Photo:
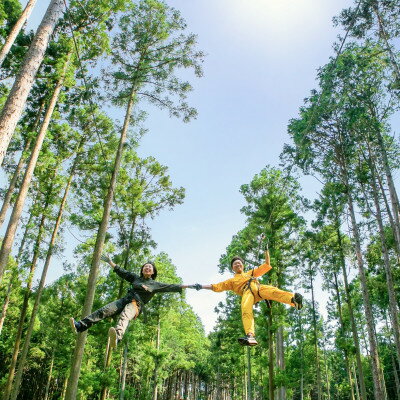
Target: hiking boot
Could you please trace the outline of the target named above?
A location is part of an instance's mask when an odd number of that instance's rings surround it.
[[[109,340],[110,348],[115,349],[117,346],[118,341],[117,338],[117,333],[114,327],[110,327],[108,332],[108,336]]]
[[[238,338],[238,342],[243,346],[256,346],[258,343],[255,337],[251,334],[247,334],[246,336]]]
[[[294,295],[291,300],[292,304],[294,304],[295,308],[298,310],[302,309],[303,305],[303,297],[302,295],[298,293],[294,293]]]

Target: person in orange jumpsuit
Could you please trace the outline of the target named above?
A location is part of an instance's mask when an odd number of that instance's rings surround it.
[[[268,249],[265,253],[265,263],[258,267],[246,272],[244,270],[244,260],[240,257],[233,257],[231,261],[231,268],[235,274],[234,277],[216,284],[206,285],[198,285],[200,289],[207,289],[219,292],[230,290],[242,297],[241,306],[243,327],[244,325],[245,336],[238,339],[240,344],[250,346],[258,345],[255,335],[253,309],[253,305],[262,300],[271,300],[276,301],[290,305],[299,310],[302,308],[302,295],[298,293],[291,293],[269,285],[260,284],[257,279],[272,269]]]

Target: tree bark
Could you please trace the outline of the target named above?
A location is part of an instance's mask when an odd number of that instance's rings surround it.
[[[63,5],[63,0],[51,0],[45,15],[36,33],[19,73],[16,78],[12,88],[0,115],[0,164],[2,163],[10,141],[23,110],[25,103],[33,84],[36,74],[43,59],[44,55],[46,49],[57,22],[61,14]]]
[[[335,224],[339,247],[340,261],[344,283],[346,298],[352,330],[352,335],[355,347],[356,355],[357,369],[358,369],[361,400],[367,400],[367,396],[364,375],[362,364],[361,356],[360,345],[358,334],[357,327],[354,315],[351,297],[348,281],[346,267],[344,252],[343,247],[342,236],[340,230],[340,222],[338,216],[336,216]],[[356,388],[358,391],[358,387],[356,384]]]
[[[277,330],[276,335],[276,363],[277,371],[284,371],[285,369],[284,353],[283,332],[283,327],[280,325]],[[277,393],[276,399],[279,400],[286,400],[286,389],[284,386],[280,386],[280,387],[276,389],[276,395]]]
[[[19,18],[12,29],[8,35],[4,44],[0,51],[0,67],[1,67],[6,57],[17,37],[20,31],[25,23],[28,19],[31,13],[36,2],[36,0],[29,0]]]
[[[155,365],[153,379],[154,385],[152,398],[153,400],[157,400],[158,396],[158,370],[159,368],[158,363],[156,358],[155,363]],[[160,349],[160,328],[161,330],[160,321],[160,314],[158,314],[157,327],[156,342],[156,346],[157,356]]]
[[[391,321],[395,342],[397,358],[400,366],[400,331],[399,326],[397,301],[395,293],[393,275],[389,257],[384,228],[381,209],[376,181],[374,165],[373,165],[370,152],[367,160],[371,171],[371,178],[370,182],[376,211],[376,218],[377,220],[383,258],[385,271],[387,288],[389,301],[389,308]]]
[[[22,333],[25,317],[27,312],[29,299],[30,297],[34,273],[39,255],[40,244],[44,230],[44,225],[46,217],[45,212],[47,208],[47,204],[44,209],[39,227],[39,231],[36,240],[34,248],[33,258],[31,264],[30,271],[27,282],[27,285],[21,309],[20,317],[16,336],[12,358],[6,385],[5,390],[3,397],[3,400],[8,400],[10,396],[11,392],[18,355],[21,342]]]
[[[14,205],[5,236],[3,240],[0,252],[0,282],[11,251],[17,228],[22,212],[25,201],[36,164],[51,118],[53,112],[58,100],[60,92],[62,88],[72,52],[68,56],[64,66],[63,72],[56,85],[48,107],[40,130],[38,135],[25,172],[18,196]]]
[[[128,356],[128,344],[125,344],[124,346],[123,359],[121,377],[121,382],[120,389],[119,400],[124,400],[124,396],[126,381],[127,370]]]
[[[269,375],[268,373],[269,385],[269,400],[274,400],[274,391],[275,387],[274,382],[274,359],[273,338],[272,325],[273,323],[272,306],[267,308],[268,318],[268,348],[269,356],[268,369]]]
[[[338,312],[339,316],[340,329],[342,338],[345,338],[345,330],[342,312],[342,308],[340,295],[338,281],[337,277],[337,273],[335,271],[333,272],[334,276],[334,285],[336,293],[337,303]],[[353,383],[349,360],[348,353],[346,349],[343,349],[344,356],[345,360],[345,365],[348,377],[350,390],[351,390],[351,400],[355,400],[354,390],[353,385]]]
[[[18,164],[15,170],[7,191],[5,195],[2,207],[0,211],[0,229],[4,221],[7,211],[11,203],[11,198],[13,193],[22,169],[32,142],[32,138],[27,138],[24,148],[22,151]],[[40,121],[40,117],[42,113],[45,103],[43,98],[38,112],[34,123],[32,127],[32,131],[36,131],[38,125]]]
[[[48,399],[50,384],[52,378],[52,374],[54,362],[54,351],[52,354],[51,361],[48,378],[46,386],[44,400],[46,400]]]
[[[79,161],[79,153],[75,158],[64,192],[55,224],[49,245],[39,285],[36,294],[35,302],[31,313],[30,322],[27,330],[23,348],[20,359],[13,390],[11,396],[11,400],[16,400],[19,392],[23,371],[28,353],[32,334],[37,313],[38,313],[41,299],[53,250],[57,237],[69,191],[78,161]]]
[[[115,159],[114,167],[107,195],[104,202],[104,208],[102,220],[97,234],[90,272],[88,279],[87,291],[82,313],[82,318],[91,313],[93,303],[101,255],[107,230],[116,183],[122,157],[124,145],[126,141],[130,118],[135,98],[135,91],[132,90],[128,104],[123,127],[121,134],[118,148]],[[67,400],[75,400],[77,393],[78,382],[84,347],[86,341],[87,331],[78,334],[78,336],[71,364],[70,374],[67,388],[66,397]]]
[[[366,277],[365,273],[364,262],[362,253],[360,236],[358,226],[356,220],[353,202],[347,175],[344,165],[341,165],[342,171],[341,171],[344,185],[347,189],[347,199],[349,211],[351,219],[351,223],[358,268],[360,282],[361,284],[363,301],[367,325],[368,336],[372,368],[372,372],[374,387],[375,400],[385,400],[384,389],[381,377],[381,372],[378,350],[375,335],[375,327],[370,300]]]
[[[9,304],[10,297],[13,284],[14,273],[11,278],[10,276],[10,280],[8,285],[6,297],[3,304],[2,311],[0,318],[0,336],[1,334],[4,322]]]
[[[312,318],[313,322],[314,340],[314,345],[316,361],[317,384],[317,390],[318,400],[321,400],[322,395],[321,384],[321,378],[320,363],[319,356],[318,339],[317,328],[316,317],[315,306],[314,291],[313,280],[312,271],[310,271],[311,295],[312,293]]]

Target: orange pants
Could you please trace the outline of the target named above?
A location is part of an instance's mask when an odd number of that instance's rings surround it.
[[[262,300],[271,300],[276,301],[294,306],[291,300],[293,298],[294,294],[290,292],[284,291],[275,287],[266,285],[258,285],[253,282],[251,284],[251,289],[246,289],[243,294],[241,303],[242,319],[243,324],[246,335],[250,333],[254,335],[255,331],[254,326],[253,305]]]

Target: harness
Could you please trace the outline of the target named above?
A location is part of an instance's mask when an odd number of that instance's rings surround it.
[[[254,293],[251,287],[251,283],[254,282],[256,283],[257,287],[257,294],[259,298],[261,298],[260,291],[259,293],[260,288],[260,284],[261,285],[257,278],[253,276],[254,272],[254,267],[252,270],[252,275],[248,281],[247,281],[243,290],[244,293],[246,290],[250,290],[253,296],[254,296]],[[272,306],[271,302],[270,300],[264,299],[264,300],[266,303],[268,308],[271,308]],[[257,308],[257,306],[259,302],[258,301],[255,305]]]
[[[257,291],[258,297],[262,298],[261,297],[259,292],[260,284],[257,278],[253,276],[254,272],[254,267],[252,270],[252,275],[245,285],[243,292],[247,290],[250,290],[254,297],[253,289],[252,291],[251,284],[253,282],[255,282],[257,286]]]

